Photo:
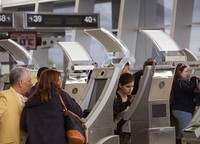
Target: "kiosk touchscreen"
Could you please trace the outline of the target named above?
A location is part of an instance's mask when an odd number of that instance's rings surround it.
[[[88,108],[90,111],[92,109],[99,98],[101,94],[101,93],[103,90],[105,86],[107,79],[96,79],[94,85],[93,90],[91,96],[91,97]]]
[[[88,105],[84,110],[84,112],[83,110],[84,116],[82,117],[86,118],[89,114],[95,105],[99,98],[102,92],[105,87],[107,80],[108,79],[94,79],[94,83],[93,87],[91,86],[92,91],[91,94]]]
[[[95,68],[97,69],[93,69],[90,80],[88,84],[84,94],[83,95],[82,99],[80,101],[80,105],[82,109],[84,112],[84,118],[86,118],[95,106],[98,100],[101,100],[108,88],[111,82],[112,75],[113,71],[114,73],[113,68]]]
[[[97,68],[93,69],[90,80],[88,84],[82,99],[81,98],[80,105],[81,107],[84,112],[85,122],[86,120],[86,125],[88,129],[88,136],[89,140],[91,143],[95,143],[105,137],[114,134],[113,119],[113,97],[115,94],[117,87],[117,81],[120,74],[120,68],[118,67],[107,67],[103,68]]]

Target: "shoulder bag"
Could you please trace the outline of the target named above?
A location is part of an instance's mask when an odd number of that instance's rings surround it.
[[[87,138],[86,131],[87,129],[84,123],[79,117],[79,116],[67,109],[67,108],[60,94],[59,96],[64,112],[64,126],[66,133],[66,138],[69,144],[86,144],[87,142]]]

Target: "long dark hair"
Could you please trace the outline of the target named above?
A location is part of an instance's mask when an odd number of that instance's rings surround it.
[[[59,92],[61,89],[61,83],[60,79],[61,73],[55,70],[49,69],[48,70],[44,70],[41,74],[40,78],[37,85],[36,90],[33,95],[29,98],[29,101],[33,101],[32,100],[39,97],[42,101],[43,102],[47,102],[50,98],[51,100],[52,95],[51,94],[52,90],[55,94],[59,94]]]

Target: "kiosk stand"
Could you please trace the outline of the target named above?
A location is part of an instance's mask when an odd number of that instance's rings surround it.
[[[88,71],[93,69],[92,60],[90,56],[82,45],[77,42],[58,42],[58,44],[61,48],[62,49],[67,60],[67,64],[68,64],[66,73],[64,73],[64,80],[63,78],[64,84],[64,88],[69,94],[71,96],[79,103],[82,96],[84,92],[87,85],[87,74],[84,72],[82,71]]]
[[[114,57],[110,59],[111,65],[105,61],[105,65],[110,67],[104,67],[94,68],[92,72],[90,80],[87,86],[86,90],[81,99],[80,104],[81,108],[89,113],[85,120],[86,121],[86,125],[88,129],[88,133],[89,143],[94,144],[94,143],[103,144],[114,144],[112,143],[119,144],[119,136],[115,136],[114,133],[113,107],[114,96],[115,96],[118,84],[118,80],[121,74],[121,71],[126,63],[127,63],[130,57],[129,51],[113,34],[106,30],[102,28],[98,29],[94,29],[86,30],[85,31],[88,35],[96,39],[104,47],[107,52],[119,53],[123,56],[119,57]],[[120,60],[116,64],[116,59]]]
[[[1,40],[0,41],[0,46],[4,49],[12,56],[16,63],[16,65],[34,65],[38,63],[33,59],[33,57],[31,55],[25,48],[14,41],[10,39],[3,39]],[[8,75],[9,71],[8,66],[6,67],[2,64],[0,72],[0,90],[4,90],[9,88],[10,87]],[[5,69],[4,68],[8,70],[5,72],[1,69]]]
[[[176,140],[175,132],[175,128],[170,126],[170,110],[169,106],[170,106],[169,102],[172,83],[173,79],[173,75],[175,67],[171,66],[177,62],[186,61],[187,59],[186,55],[183,55],[182,51],[170,36],[166,33],[160,30],[139,30],[144,34],[153,42],[157,49],[159,54],[161,55],[161,59],[157,62],[163,62],[166,65],[162,65],[154,66],[156,65],[146,67],[142,78],[140,81],[140,85],[134,101],[129,108],[129,110],[125,113],[124,118],[125,120],[129,121],[129,124],[126,123],[123,128],[124,131],[131,131],[131,139],[132,143],[137,144],[142,144],[140,143],[149,144],[175,144],[175,138]]]

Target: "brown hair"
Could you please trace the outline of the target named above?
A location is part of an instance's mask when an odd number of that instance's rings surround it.
[[[132,74],[128,73],[125,73],[121,74],[121,75],[119,79],[119,84],[124,85],[125,85],[133,81],[134,81],[134,76]]]
[[[42,71],[39,81],[38,80],[38,84],[35,92],[29,99],[29,101],[31,101],[36,98],[40,98],[42,101],[43,102],[47,102],[52,97],[51,93],[54,92],[55,94],[59,94],[59,92],[61,89],[61,84],[60,79],[61,73],[55,70],[49,69]]]
[[[173,84],[177,82],[180,77],[181,79],[181,75],[180,75],[183,71],[186,67],[187,68],[188,67],[184,64],[180,63],[176,66],[175,74],[174,75]]]
[[[39,78],[42,72],[45,70],[50,69],[47,67],[40,67],[38,70],[37,74],[37,78]]]

